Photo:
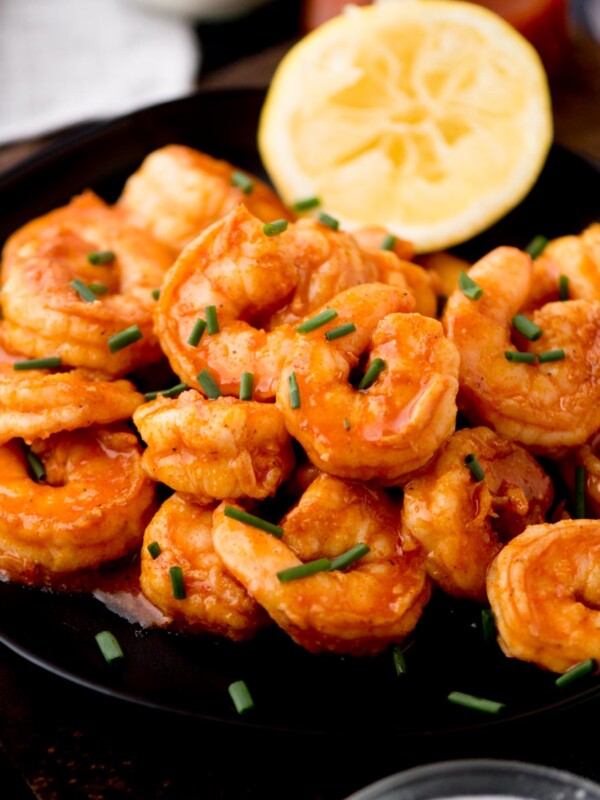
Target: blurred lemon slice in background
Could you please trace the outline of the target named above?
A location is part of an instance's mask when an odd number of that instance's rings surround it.
[[[536,51],[516,30],[485,8],[452,0],[398,0],[365,7],[347,7],[344,13],[312,32],[291,49],[278,67],[262,110],[258,139],[262,160],[275,186],[287,204],[316,195],[321,201],[321,208],[349,229],[376,223],[415,243],[418,253],[441,249],[468,239],[495,222],[525,196],[542,169],[552,138],[552,116],[547,78]]]

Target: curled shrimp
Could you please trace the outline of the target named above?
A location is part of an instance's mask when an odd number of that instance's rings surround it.
[[[310,485],[297,505],[283,520],[283,540],[224,515],[224,503],[214,513],[213,543],[225,565],[278,624],[299,644],[311,652],[348,653],[354,655],[376,654],[393,642],[400,642],[413,630],[430,595],[430,584],[425,571],[422,552],[414,542],[400,538],[398,509],[383,491],[369,489],[361,485],[322,475]],[[301,564],[303,560],[335,557],[361,542],[371,550],[346,570],[329,571],[286,582],[279,581],[278,572]]]
[[[242,203],[256,216],[265,222],[281,218],[291,219],[288,211],[270,188],[254,176],[245,175],[248,182],[243,189],[233,183],[236,167],[185,146],[169,145],[153,152],[144,161],[138,171],[128,179],[118,203],[135,224],[151,233],[159,241],[167,245],[177,254],[204,229]]]
[[[426,563],[429,574],[446,592],[454,596],[471,598],[483,602],[486,597],[485,579],[488,566],[505,541],[521,532],[528,525],[543,522],[553,496],[552,482],[534,458],[519,446],[486,428],[458,430],[440,449],[431,463],[404,487],[403,529],[421,543],[428,555]],[[473,453],[484,472],[483,480],[475,480],[465,461]]]
[[[362,480],[376,480],[385,485],[392,485],[426,462],[455,429],[458,358],[455,346],[444,337],[439,321],[416,314],[400,313],[404,301],[392,288],[379,284],[368,284],[347,290],[331,302],[339,316],[330,323],[308,334],[297,335],[293,348],[283,368],[277,392],[277,404],[282,410],[288,432],[302,444],[312,462],[323,471],[341,477]],[[351,372],[365,352],[369,353],[366,369],[379,358],[385,367],[370,388],[358,390],[349,381]],[[346,323],[354,323],[356,331],[330,341],[325,337],[326,331]],[[290,391],[290,380],[298,386],[297,400]]]
[[[502,549],[490,566],[487,581],[487,591],[496,622],[499,643],[507,656],[531,662],[554,672],[563,672],[587,658],[600,659],[600,522],[593,520],[565,520],[552,524],[542,524],[529,527]]]
[[[448,335],[460,352],[460,383],[459,406],[471,422],[486,424],[509,438],[528,446],[532,451],[556,456],[565,448],[583,444],[600,426],[600,306],[580,300],[548,303],[532,313],[532,321],[544,331],[538,341],[530,341],[519,335],[516,348],[511,339],[511,323],[513,318],[527,303],[533,284],[534,269],[530,257],[515,248],[501,247],[489,253],[474,266],[468,275],[484,290],[479,300],[471,300],[460,291],[455,292],[448,301],[444,321]],[[545,363],[514,363],[507,360],[505,352],[518,350],[536,354],[559,349],[564,349],[564,359]]]
[[[269,622],[268,615],[227,570],[212,545],[213,509],[205,508],[176,493],[164,502],[146,529],[142,551],[140,583],[145,596],[170,619],[174,627],[194,632],[208,632],[239,641],[252,637],[256,630]],[[171,567],[181,567],[186,598],[175,599],[170,572]],[[158,545],[161,553],[154,559],[148,549],[148,545]]]
[[[600,301],[600,224],[596,223],[585,229],[581,234],[565,236],[555,239],[548,244],[541,255],[536,260],[536,280],[538,293],[556,297],[558,293],[559,277],[563,274],[568,280],[568,295],[570,299],[580,299],[590,301]]]
[[[125,555],[140,546],[145,528],[154,510],[154,486],[142,471],[140,450],[136,437],[125,429],[114,427],[59,433],[33,443],[31,450],[43,464],[46,479],[39,483],[30,478],[25,451],[16,439],[0,447],[0,567],[16,580],[31,583],[42,582],[47,574],[65,573],[97,566]]]
[[[245,497],[261,499],[274,494],[279,485],[288,477],[294,465],[291,439],[285,428],[281,413],[274,405],[223,397],[209,401],[196,391],[186,391],[176,399],[159,398],[138,408],[134,416],[134,421],[147,445],[143,458],[144,468],[151,477],[179,491],[191,494],[200,502],[209,503],[214,499]]]
[[[173,260],[169,250],[127,222],[122,212],[110,208],[90,191],[65,206],[28,223],[9,238],[3,253],[2,272],[4,284],[1,299],[4,318],[4,340],[8,348],[32,358],[60,356],[64,365],[87,368],[113,376],[122,375],[136,367],[157,361],[162,355],[153,329],[152,314],[155,303],[151,292],[161,285],[163,277]],[[143,338],[116,352],[110,352],[109,337],[135,325],[139,327]],[[99,294],[85,300],[72,284],[75,279],[85,286],[100,286]],[[109,254],[107,263],[92,265],[87,257],[99,251]]]
[[[576,483],[575,474],[578,467],[583,470],[583,490],[584,512],[582,516],[600,518],[600,435],[597,433],[585,444],[568,452],[564,459],[560,461],[559,467],[562,475],[572,494],[576,495]]]

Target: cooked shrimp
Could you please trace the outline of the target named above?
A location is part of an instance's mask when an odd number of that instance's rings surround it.
[[[273,405],[222,397],[215,400],[208,400],[195,391],[186,391],[176,399],[159,398],[140,407],[134,415],[134,421],[148,446],[144,453],[143,466],[149,476],[179,491],[192,494],[198,502],[209,503],[214,499],[245,497],[261,499],[273,494],[295,466],[291,439],[285,428],[281,412]]]
[[[161,351],[153,331],[152,314],[155,303],[151,292],[161,285],[163,277],[173,260],[169,250],[127,222],[122,212],[110,208],[90,191],[70,203],[25,225],[8,240],[3,255],[2,271],[4,284],[1,299],[4,316],[4,335],[6,346],[29,357],[61,356],[63,365],[89,368],[113,376],[122,375],[138,366],[156,361],[161,357]],[[144,338],[112,354],[107,341],[110,337],[135,324]],[[99,284],[103,292],[91,301],[85,301],[71,284],[75,278],[85,284]],[[91,252],[106,251],[110,262],[94,266],[87,260]]]
[[[391,250],[401,261],[412,261],[415,255],[414,245],[409,241],[396,236],[390,236],[389,231],[384,228],[377,226],[367,226],[353,231],[352,234],[363,248],[371,250],[380,250],[385,244],[387,248],[387,239],[391,244]]]
[[[415,478],[405,485],[404,503],[402,515],[403,529],[422,544],[428,555],[426,563],[430,576],[450,595],[484,601],[486,596],[485,579],[488,565],[506,540],[518,534],[528,525],[543,522],[553,496],[552,482],[534,458],[519,446],[486,428],[459,430],[440,448],[433,461]],[[483,480],[475,480],[464,459],[473,453],[485,474]]]
[[[552,290],[557,300],[559,276],[564,274],[568,279],[568,294],[570,299],[580,299],[590,301],[600,301],[600,224],[596,223],[590,226],[580,234],[561,237],[550,242],[536,261],[537,270],[544,275],[544,286],[549,294]]]
[[[391,288],[377,283],[353,288],[335,298],[332,304],[339,316],[332,322],[308,334],[297,335],[293,349],[283,368],[277,394],[277,404],[282,410],[288,431],[301,443],[313,463],[327,473],[351,479],[376,480],[385,485],[395,485],[406,475],[426,463],[455,428],[458,361],[456,347],[444,337],[440,322],[417,314],[391,313],[402,309],[402,299],[397,298]],[[370,365],[377,359],[383,360],[385,367],[371,387],[362,391],[354,388],[349,381],[350,373],[368,349]],[[325,338],[324,331],[351,321],[355,324],[357,332],[329,341]],[[290,381],[293,374],[298,387],[299,405],[291,402]]]
[[[42,462],[46,475],[44,482],[37,483],[30,477],[25,452],[16,439],[0,447],[0,567],[16,580],[32,583],[43,581],[47,573],[64,573],[99,565],[123,556],[140,545],[144,530],[154,510],[154,486],[142,471],[140,450],[136,437],[125,429],[114,427],[59,433],[34,443],[31,450]]]
[[[279,625],[299,644],[311,652],[331,652],[357,655],[376,654],[393,642],[400,642],[413,630],[430,595],[430,585],[425,571],[423,553],[414,542],[400,538],[398,509],[383,492],[323,475],[311,484],[298,504],[283,521],[283,540],[224,515],[224,503],[214,513],[213,545],[228,568]],[[279,581],[278,572],[301,564],[303,559],[334,558],[360,542],[371,550],[346,570],[329,571],[286,582]]]
[[[569,451],[565,458],[560,461],[560,470],[572,494],[576,494],[575,485],[575,472],[577,467],[583,468],[584,478],[583,482],[585,511],[585,517],[600,518],[600,434],[596,433],[585,445]]]
[[[268,624],[270,618],[238,581],[228,572],[212,545],[213,509],[204,508],[179,494],[175,494],[165,501],[146,529],[141,564],[141,585],[144,595],[167,616],[171,618],[174,627],[195,632],[210,632],[238,641],[252,637],[258,628]],[[173,567],[181,567],[186,597],[182,599],[175,599],[169,570]],[[160,555],[153,559],[147,546],[155,543],[160,547]]]
[[[517,349],[511,340],[511,320],[526,304],[533,285],[533,265],[529,256],[513,248],[503,247],[492,251],[473,267],[469,275],[483,290],[483,295],[475,302],[458,290],[449,299],[444,320],[448,335],[461,353],[459,406],[472,423],[484,423],[506,436],[531,448],[534,452],[557,456],[565,448],[583,444],[600,426],[600,305],[579,300],[549,303],[532,313],[533,322],[543,330],[542,337],[531,343],[519,335]],[[536,354],[557,349],[564,349],[565,359],[542,364],[513,363],[506,359],[505,352],[518,350]]]
[[[245,175],[249,180],[247,193],[231,182],[236,169],[231,165],[185,146],[169,145],[153,152],[146,158],[137,172],[128,179],[118,204],[136,225],[150,232],[158,240],[178,253],[204,229],[242,203],[256,216],[264,222],[282,218],[291,219],[287,210],[268,186],[253,176]]]
[[[487,591],[496,622],[500,644],[506,655],[528,661],[555,672],[563,672],[587,658],[600,659],[600,531],[600,522],[593,520],[566,520],[552,524],[542,524],[529,527],[502,549],[491,565],[487,580]]]

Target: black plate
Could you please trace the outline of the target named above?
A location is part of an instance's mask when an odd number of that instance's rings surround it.
[[[437,595],[428,607],[406,654],[411,673],[398,680],[389,652],[371,660],[309,655],[276,630],[266,631],[251,643],[235,644],[211,637],[184,637],[158,630],[141,631],[108,611],[91,597],[55,595],[4,583],[0,587],[0,641],[37,664],[80,684],[141,704],[204,718],[270,729],[325,733],[378,730],[408,736],[461,730],[502,723],[586,699],[600,689],[597,679],[587,679],[562,692],[554,686],[554,676],[526,664],[504,658],[496,645],[483,645],[480,627],[480,608]],[[117,196],[124,180],[152,149],[171,142],[189,144],[255,172],[261,172],[254,140],[263,94],[257,91],[233,91],[203,94],[148,109],[79,134],[0,177],[0,241],[22,223],[67,201],[74,194],[89,186],[111,201]],[[550,237],[576,231],[600,217],[600,173],[595,165],[555,147],[537,184],[527,199],[500,223],[459,250],[474,259],[496,244],[523,245],[539,232]],[[498,718],[450,705],[445,698],[454,689],[506,702],[506,712]],[[93,634],[108,627],[120,639],[127,657],[121,670],[109,670],[97,649]],[[226,687],[237,679],[245,679],[255,698],[256,712],[239,719],[230,702]]]

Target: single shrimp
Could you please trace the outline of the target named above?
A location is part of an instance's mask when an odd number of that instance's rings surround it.
[[[293,640],[311,652],[330,652],[372,656],[393,643],[401,642],[414,628],[430,595],[430,583],[425,571],[423,553],[415,542],[400,537],[398,508],[382,491],[323,475],[310,484],[297,506],[282,520],[283,540],[224,515],[225,503],[214,511],[213,543],[227,567]],[[317,558],[334,558],[357,544],[365,544],[370,551],[346,570],[327,571],[287,582],[279,580],[279,572]]]
[[[584,517],[600,518],[600,434],[597,433],[585,444],[568,452],[564,459],[560,460],[559,467],[562,475],[572,494],[576,496],[576,468],[581,468],[583,472],[583,487]]]
[[[144,474],[141,464],[141,451],[135,436],[124,428],[111,427],[59,433],[33,443],[31,450],[45,468],[45,478],[38,483],[30,477],[26,455],[20,442],[13,440],[0,447],[0,567],[14,580],[29,583],[43,582],[48,573],[55,574],[95,567],[123,556],[140,546],[144,530],[154,511],[154,485]]]
[[[514,332],[516,347],[511,338],[511,324],[514,317],[527,303],[533,284],[534,267],[528,255],[514,248],[502,247],[490,252],[472,268],[469,275],[484,292],[479,300],[473,300],[457,290],[448,301],[444,321],[447,333],[460,352],[460,382],[459,407],[473,424],[485,424],[536,452],[558,457],[564,449],[582,444],[600,428],[600,305],[579,300],[549,303],[532,313],[532,320],[542,331],[541,337],[533,342]],[[537,356],[547,351],[564,350],[564,359],[545,363],[514,363],[506,359],[505,352],[514,353],[518,350]]]
[[[67,205],[28,223],[10,237],[4,249],[2,266],[3,286],[1,300],[4,318],[4,336],[6,347],[32,358],[60,356],[64,365],[87,368],[113,376],[123,375],[136,367],[157,361],[162,355],[153,331],[152,314],[156,302],[151,294],[161,283],[173,257],[167,248],[127,222],[124,214],[109,207],[93,193],[87,191]],[[109,337],[136,325],[143,338],[115,352],[110,352]],[[73,285],[74,280],[92,295],[85,299]],[[103,263],[95,265],[89,262],[100,250]],[[87,285],[99,287],[96,295]]]
[[[138,171],[131,176],[126,183],[118,204],[135,224],[148,231],[159,241],[169,246],[176,255],[203,230],[242,203],[264,223],[282,218],[292,219],[288,211],[270,188],[256,177],[245,173],[246,184],[235,185],[236,168],[225,161],[215,159],[205,154],[181,145],[169,145],[153,152],[144,161]]]
[[[490,562],[507,540],[522,532],[527,525],[544,522],[553,497],[552,482],[532,456],[519,446],[486,428],[458,430],[440,449],[431,463],[404,487],[404,502],[402,514],[403,529],[421,543],[427,553],[427,569],[431,577],[450,595],[469,598],[484,602],[486,598],[486,573]],[[473,453],[484,472],[483,480],[476,480],[464,460]]]
[[[142,550],[140,583],[145,597],[170,618],[172,627],[196,633],[207,632],[228,637],[236,642],[251,638],[259,628],[269,623],[268,615],[227,570],[212,545],[213,508],[205,508],[177,493],[164,502],[146,529]],[[185,598],[174,598],[170,569],[177,566],[182,570]],[[154,558],[148,548],[157,544],[161,554]]]
[[[557,299],[560,275],[564,275],[568,280],[568,295],[570,299],[578,299],[590,301],[600,301],[600,223],[596,223],[585,229],[581,234],[565,236],[552,240],[536,260],[536,265],[540,274],[536,276],[549,295],[551,291],[554,295],[553,299]]]
[[[410,313],[391,313],[402,309],[390,287],[374,284],[356,287],[338,296],[331,304],[338,312],[337,319],[310,333],[296,336],[294,346],[283,368],[277,392],[277,403],[283,413],[287,429],[302,445],[311,461],[323,471],[341,477],[366,481],[375,480],[384,485],[393,485],[428,461],[455,429],[458,357],[455,346],[444,337],[441,324],[433,319]],[[349,381],[352,370],[368,351],[368,366],[383,362],[384,368],[369,389],[356,389]],[[350,322],[355,325],[356,331],[328,342],[325,333],[333,328]],[[290,389],[290,380],[298,387],[297,397]]]
[[[595,520],[565,520],[554,524],[542,524],[529,527],[502,549],[490,566],[487,581],[487,591],[496,622],[499,643],[507,656],[531,662],[554,672],[564,672],[587,658],[600,659],[600,523]]]
[[[143,458],[143,466],[149,476],[179,491],[193,495],[197,502],[210,503],[214,499],[245,497],[261,499],[273,494],[291,472],[295,461],[290,437],[285,428],[281,413],[274,405],[223,397],[209,401],[195,391],[186,391],[176,399],[159,398],[138,408],[134,416],[134,421],[147,445]]]

